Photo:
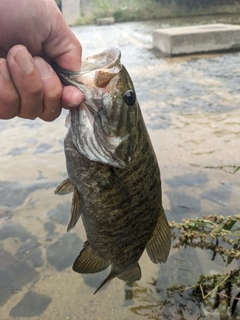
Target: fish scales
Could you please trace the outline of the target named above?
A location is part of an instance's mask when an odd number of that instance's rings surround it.
[[[70,111],[70,116],[68,120],[69,129],[64,142],[68,179],[57,187],[56,193],[63,194],[74,190],[73,202],[69,230],[74,226],[81,215],[86,234],[87,241],[72,267],[78,273],[93,273],[106,269],[111,263],[111,271],[108,277],[101,283],[96,292],[106,283],[115,277],[128,281],[139,280],[141,276],[141,271],[138,262],[145,248],[152,261],[156,263],[165,262],[169,254],[171,239],[170,230],[162,207],[161,182],[158,164],[141,112],[130,77],[120,62],[120,50],[113,48],[86,59],[91,60],[91,66],[86,62],[85,70],[78,74],[65,71],[57,67],[55,69],[63,82],[77,86],[85,95],[85,100],[81,106]],[[98,63],[99,59],[106,58],[106,63]],[[92,67],[95,60],[96,70]]]

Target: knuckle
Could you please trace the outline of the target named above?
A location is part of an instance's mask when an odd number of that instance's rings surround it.
[[[42,83],[39,81],[37,81],[32,83],[27,87],[27,91],[25,91],[25,95],[32,96],[38,96],[42,94],[43,88]]]
[[[42,115],[38,117],[45,121],[49,122],[53,121],[60,116],[61,112],[61,109],[57,109],[59,110],[54,110],[54,112],[47,112],[49,113],[45,112],[41,114]]]
[[[61,99],[62,93],[62,89],[61,87],[57,87],[45,93],[46,99],[51,102],[59,101]]]
[[[1,92],[0,97],[0,119],[10,119],[15,117],[16,116],[17,116],[19,108],[19,98],[17,93],[13,90],[9,91],[7,91]]]

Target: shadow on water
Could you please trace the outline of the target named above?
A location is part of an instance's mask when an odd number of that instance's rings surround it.
[[[53,123],[15,119],[8,122],[0,121],[1,172],[0,193],[0,320],[25,319],[40,320],[81,320],[98,319],[102,320],[171,319],[231,319],[223,297],[218,308],[213,311],[213,301],[202,301],[192,287],[198,280],[199,275],[231,270],[231,266],[225,267],[225,263],[217,257],[213,262],[211,253],[192,248],[173,249],[166,264],[158,266],[153,265],[145,253],[141,259],[142,277],[140,282],[128,283],[116,279],[94,296],[93,292],[109,271],[91,275],[78,275],[70,269],[86,238],[80,221],[72,233],[66,233],[72,197],[58,197],[53,194],[54,187],[66,177],[62,140],[66,132],[64,125],[66,112]],[[223,17],[210,17],[194,20],[166,20],[159,22],[124,23],[105,27],[89,26],[72,28],[74,32],[81,41],[84,49],[84,55],[94,54],[111,46],[120,47],[122,54],[122,61],[130,72],[161,169],[163,190],[163,204],[169,220],[180,221],[184,218],[194,218],[214,213],[225,216],[238,214],[240,187],[239,177],[240,137],[239,53],[234,53],[168,58],[157,55],[152,48],[152,32],[155,28],[196,23],[231,22]],[[168,287],[180,283],[190,286],[184,292],[174,291],[170,294]],[[233,268],[239,267],[235,260]]]

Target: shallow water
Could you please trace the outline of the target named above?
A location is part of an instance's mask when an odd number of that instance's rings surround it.
[[[57,196],[53,194],[54,187],[66,177],[63,141],[66,130],[64,124],[66,111],[53,123],[18,119],[0,122],[1,173],[0,183],[0,320],[33,319],[63,320],[98,319],[102,320],[167,319],[219,319],[219,312],[208,313],[207,309],[186,293],[182,295],[176,294],[170,299],[166,294],[166,287],[174,283],[194,284],[201,273],[227,270],[220,258],[211,262],[211,253],[188,248],[173,250],[166,264],[160,266],[152,264],[145,252],[141,259],[142,280],[130,285],[116,278],[96,295],[92,295],[96,287],[104,278],[108,271],[92,275],[80,275],[71,271],[71,266],[82,247],[85,237],[81,222],[67,235],[66,228],[70,210],[71,196]],[[226,216],[239,213],[240,175],[240,96],[239,91],[240,53],[234,53],[168,58],[164,58],[152,49],[152,30],[163,26],[192,24],[193,19],[157,22],[127,23],[104,27],[90,26],[72,28],[82,43],[85,55],[94,54],[110,46],[120,47],[122,54],[122,60],[131,75],[161,169],[163,188],[163,203],[169,220],[179,221],[183,218],[200,216],[214,213]],[[229,16],[228,21],[223,17],[213,18],[200,19],[196,23],[215,22],[233,22]]]

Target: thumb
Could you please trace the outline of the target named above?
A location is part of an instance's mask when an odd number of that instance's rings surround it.
[[[66,23],[62,15],[54,0],[49,3],[56,8],[48,8],[51,19],[51,29],[48,38],[44,41],[43,45],[43,49],[45,53],[57,63],[61,68],[66,69],[72,71],[80,71],[81,66],[82,48],[81,44]],[[55,15],[50,15],[51,9],[52,9]]]

